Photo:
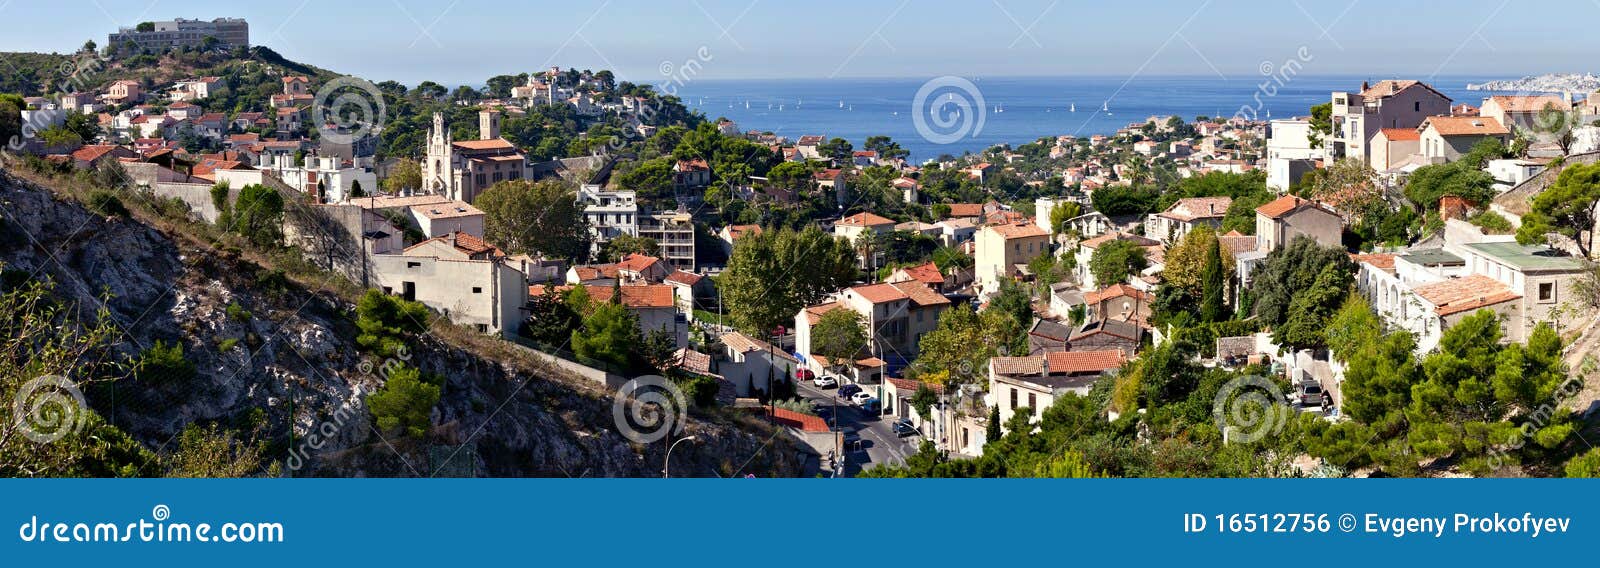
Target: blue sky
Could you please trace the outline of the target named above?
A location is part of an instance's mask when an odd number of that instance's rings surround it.
[[[1503,75],[1594,71],[1600,40],[1590,24],[1600,19],[1600,0],[1547,1],[1536,8],[1506,0],[1427,2],[1360,0],[1067,2],[1050,0],[947,1],[605,0],[530,2],[379,0],[356,2],[293,0],[241,2],[173,0],[59,0],[55,2],[0,1],[0,20],[8,23],[0,51],[70,51],[89,38],[103,44],[107,31],[144,20],[233,16],[249,19],[254,43],[266,45],[292,59],[376,80],[393,79],[411,85],[428,78],[445,84],[478,83],[490,75],[549,67],[611,68],[624,80],[659,84],[663,63],[701,59],[699,78],[785,78],[1046,75],[1232,75],[1309,54],[1303,73],[1376,76]]]

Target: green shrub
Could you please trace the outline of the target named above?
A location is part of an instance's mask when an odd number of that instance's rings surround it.
[[[243,323],[252,320],[253,314],[235,302],[228,305],[226,309],[226,315],[230,320]]]
[[[96,190],[89,193],[88,208],[104,216],[129,217],[129,211],[116,194],[108,190]]]
[[[238,345],[239,341],[237,338],[227,338],[218,343],[218,348],[219,352],[226,353],[231,351]]]
[[[359,330],[356,340],[361,350],[385,357],[394,356],[403,347],[405,338],[423,333],[427,330],[432,317],[426,306],[369,289],[357,304],[357,326]]]
[[[401,366],[392,371],[381,389],[368,396],[367,404],[379,429],[390,434],[401,434],[416,438],[424,437],[431,427],[430,412],[439,400],[441,387],[424,380],[420,371],[415,368]]]
[[[137,375],[140,379],[170,384],[185,384],[196,376],[196,369],[193,363],[184,357],[182,345],[176,342],[169,345],[158,339],[153,345],[143,351],[139,359]]]

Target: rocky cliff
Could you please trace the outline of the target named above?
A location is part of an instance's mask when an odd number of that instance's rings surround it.
[[[198,370],[195,377],[181,381],[141,375],[89,393],[91,407],[156,452],[164,451],[186,424],[203,422],[258,429],[279,466],[295,475],[362,477],[456,475],[505,476],[659,476],[666,449],[664,442],[638,446],[619,434],[613,422],[611,393],[570,377],[503,342],[464,337],[469,333],[446,325],[409,345],[409,364],[445,377],[440,403],[432,410],[433,432],[424,440],[380,435],[363,405],[365,396],[382,386],[384,363],[356,352],[352,304],[333,287],[294,281],[232,253],[224,252],[179,232],[168,233],[133,218],[105,217],[0,169],[0,260],[9,274],[52,280],[56,294],[90,318],[103,305],[124,335],[120,348],[132,358],[158,341],[179,345]],[[791,475],[799,472],[790,446],[738,417],[692,420],[687,428],[699,439],[673,453],[674,475]]]

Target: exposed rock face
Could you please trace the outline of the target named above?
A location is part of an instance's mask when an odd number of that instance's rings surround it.
[[[102,304],[124,334],[120,348],[132,357],[158,341],[179,344],[197,369],[197,377],[181,384],[152,376],[126,380],[89,394],[92,407],[155,451],[162,451],[188,423],[216,421],[237,429],[259,425],[273,457],[296,475],[375,477],[450,475],[511,476],[660,476],[665,443],[639,447],[617,432],[611,417],[611,393],[562,377],[557,370],[517,368],[426,336],[410,347],[410,364],[445,378],[440,402],[433,411],[434,433],[428,440],[386,439],[372,425],[363,398],[383,385],[383,365],[356,352],[353,306],[333,294],[290,285],[288,291],[261,285],[265,269],[209,248],[187,244],[135,220],[102,217],[0,171],[0,261],[7,271],[20,271],[53,281],[55,294],[91,319]],[[770,443],[728,423],[692,422],[688,431],[699,439],[673,453],[674,475],[791,475],[799,472],[792,452],[782,440]]]

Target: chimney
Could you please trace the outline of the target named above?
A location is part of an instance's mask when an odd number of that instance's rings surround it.
[[[492,140],[500,138],[500,118],[498,110],[484,110],[480,112],[480,140]]]
[[[1361,90],[1364,91],[1368,90],[1370,87],[1369,83],[1367,81],[1363,81],[1362,85],[1361,86]]]

